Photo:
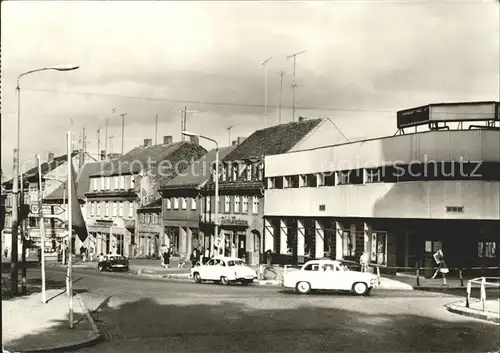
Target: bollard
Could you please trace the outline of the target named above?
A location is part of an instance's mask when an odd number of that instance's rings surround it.
[[[467,285],[466,296],[466,307],[468,308],[470,307],[470,303],[471,287],[471,281],[468,281]]]
[[[486,293],[485,288],[486,280],[484,276],[481,281],[481,297],[482,311],[486,311],[485,305],[486,299]]]
[[[379,266],[375,267],[377,268],[377,273],[378,285],[382,284],[381,283],[380,280],[380,268]]]
[[[416,269],[416,278],[417,286],[420,286],[420,272],[419,265],[417,262]]]
[[[461,268],[459,271],[460,283],[462,284],[460,284],[462,288],[464,286],[463,275],[463,271]]]

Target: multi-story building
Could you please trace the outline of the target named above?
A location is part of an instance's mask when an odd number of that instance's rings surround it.
[[[51,214],[45,216],[46,225],[45,230],[47,236],[53,239],[57,239],[57,244],[60,245],[63,243],[62,239],[67,239],[67,228],[68,212],[67,204],[68,200],[67,185],[67,175],[65,180],[51,194],[44,198],[44,204],[51,209]],[[107,162],[101,161],[99,162],[87,162],[83,165],[78,173],[76,181],[76,191],[79,202],[79,206],[85,221],[87,222],[90,212],[90,205],[86,202],[86,198],[85,194],[88,192],[90,184],[90,175],[97,173],[102,169]],[[82,246],[90,250],[96,249],[96,244],[92,242],[94,240],[89,237],[82,243],[78,237],[74,237],[72,247],[74,253],[78,253]]]
[[[246,139],[238,143],[235,149],[222,159],[219,177],[219,234],[214,234],[214,228],[215,184],[213,179],[203,187],[204,199],[202,203],[202,211],[200,225],[200,232],[205,237],[210,239],[210,247],[218,244],[219,251],[229,255],[244,258],[250,264],[258,264],[262,259],[262,255],[266,249],[262,237],[264,226],[263,220],[264,212],[264,159],[271,155],[283,153],[294,150],[328,145],[333,141],[346,141],[343,136],[329,119],[309,119],[300,118],[298,122],[278,125],[256,131]],[[286,198],[283,202],[289,202]]]
[[[281,254],[293,253],[292,261],[301,262],[329,254],[332,258],[357,260],[365,250],[371,263],[394,267],[413,267],[418,262],[422,267],[435,267],[433,254],[441,248],[449,267],[499,265],[500,259],[497,250],[500,239],[500,151],[499,104],[494,102],[432,104],[422,107],[397,112],[399,135],[290,152],[266,157],[265,223],[265,247]],[[426,131],[416,130],[427,126]]]
[[[24,197],[24,205],[28,205],[30,211],[25,222],[25,233],[30,242],[33,247],[40,247],[41,241],[39,230],[39,215],[37,210],[39,203],[39,176],[38,167],[33,167],[22,174]],[[42,191],[43,197],[46,197],[59,187],[67,178],[67,155],[63,155],[58,157],[54,157],[54,153],[49,153],[47,162],[41,163],[42,185]],[[89,154],[81,151],[74,151],[72,154],[72,162],[77,173],[85,161],[94,160]],[[7,204],[11,205],[13,179],[11,179],[3,184],[6,189],[7,195]],[[6,219],[4,233],[11,234],[11,210],[8,206],[6,209]],[[45,241],[45,247],[49,250],[54,248],[56,242],[48,236]],[[50,226],[49,220],[46,220],[46,226]]]
[[[182,173],[171,180],[160,184],[160,190],[163,202],[158,204],[159,208],[162,209],[162,225],[165,230],[166,238],[164,244],[169,247],[172,245],[176,252],[181,259],[187,259],[194,248],[204,247],[209,244],[209,239],[200,236],[199,230],[200,216],[200,190],[209,179],[215,170],[214,168],[216,153],[216,149],[210,151],[201,158],[195,161]],[[227,154],[233,150],[235,146],[224,147],[219,148],[219,158],[223,159]],[[148,218],[152,219],[152,215]]]
[[[136,227],[136,215],[139,208],[150,204],[159,198],[158,185],[161,178],[173,178],[188,165],[190,160],[198,158],[207,151],[199,145],[197,140],[193,139],[189,142],[180,142],[172,143],[172,136],[166,136],[163,144],[152,146],[152,139],[145,139],[143,146],[136,147],[124,155],[105,164],[101,171],[90,176],[90,183],[89,190],[86,194],[88,207],[90,211],[87,226],[92,242],[96,243],[97,253],[116,253],[131,257],[153,255],[157,255],[164,235],[162,229],[157,233],[148,232],[140,233]]]

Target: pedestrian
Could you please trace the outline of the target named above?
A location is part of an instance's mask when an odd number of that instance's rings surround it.
[[[210,259],[210,249],[208,248],[206,249],[205,250],[204,263],[207,263]]]
[[[198,249],[194,248],[192,252],[190,258],[190,260],[192,267],[195,267],[198,261]]]
[[[367,272],[368,264],[368,255],[366,251],[364,251],[360,258],[361,272]]]
[[[438,273],[442,273],[443,284],[446,284],[446,274],[449,273],[449,270],[444,259],[444,254],[442,250],[440,250],[434,254],[434,258],[437,264],[437,269],[432,277],[432,280],[436,278]]]
[[[164,250],[163,256],[162,267],[167,268],[169,267],[170,255],[170,251],[168,248],[165,252]]]
[[[9,248],[7,247],[5,247],[4,252],[4,257],[7,258],[8,256]]]

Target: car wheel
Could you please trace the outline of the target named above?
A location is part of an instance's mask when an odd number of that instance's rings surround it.
[[[223,276],[221,276],[220,281],[221,284],[224,285],[228,285],[229,283],[229,281],[227,277]]]
[[[197,283],[201,283],[202,281],[200,274],[197,272],[196,271],[193,275],[194,281]]]
[[[352,288],[353,292],[357,295],[365,295],[368,291],[368,287],[366,284],[366,283],[361,282],[357,282],[355,283],[354,283]]]
[[[298,282],[296,286],[296,290],[301,294],[306,294],[310,293],[311,289],[311,286],[309,282]]]

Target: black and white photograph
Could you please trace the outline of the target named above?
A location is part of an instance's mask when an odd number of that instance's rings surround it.
[[[205,1],[201,0],[86,1],[2,0],[1,5],[1,98],[1,322],[2,353],[74,352],[78,353],[263,352],[429,353],[434,352],[493,353],[500,349],[500,0]]]

